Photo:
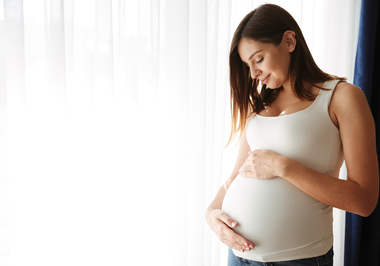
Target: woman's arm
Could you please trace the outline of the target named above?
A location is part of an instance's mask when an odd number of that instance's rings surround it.
[[[207,222],[210,227],[223,243],[232,248],[244,252],[244,250],[249,250],[254,247],[253,243],[247,240],[241,236],[235,233],[231,228],[235,228],[237,226],[237,222],[228,216],[221,210],[224,197],[228,188],[239,173],[239,169],[243,164],[247,158],[250,149],[246,139],[246,134],[244,130],[240,141],[238,154],[236,162],[233,170],[230,177],[228,179],[220,189],[216,195],[214,199],[206,210],[205,217]]]
[[[329,107],[332,120],[336,123],[339,128],[343,147],[344,157],[347,169],[347,180],[338,179],[311,169],[291,159],[269,151],[259,150],[252,152],[250,157],[242,168],[240,174],[244,176],[249,176],[257,178],[270,178],[276,176],[280,176],[292,183],[307,194],[321,202],[334,207],[363,216],[367,216],[371,214],[375,208],[378,200],[379,190],[379,175],[378,162],[376,150],[375,129],[374,121],[364,94],[359,88],[351,84],[345,83],[340,83],[336,88]],[[249,165],[254,170],[249,170]]]
[[[379,190],[379,179],[378,160],[376,150],[376,142],[375,127],[372,115],[363,92],[357,87],[348,83],[339,83],[332,98],[330,108],[332,115],[332,120],[337,120],[343,147],[344,157],[347,169],[347,180],[332,179],[315,171],[310,170],[290,160],[287,165],[283,173],[283,177],[316,199],[329,205],[363,216],[367,216],[371,214],[375,208],[377,203]],[[336,118],[333,117],[334,113]]]

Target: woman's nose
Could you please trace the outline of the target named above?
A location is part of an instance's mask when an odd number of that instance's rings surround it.
[[[253,79],[257,78],[260,74],[261,73],[260,70],[250,67],[250,72],[251,76]]]

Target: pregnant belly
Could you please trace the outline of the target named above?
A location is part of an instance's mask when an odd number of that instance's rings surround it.
[[[327,236],[323,236],[323,226],[327,226],[323,220],[323,216],[331,213],[332,208],[312,198],[287,181],[282,178],[275,178],[267,180],[262,180],[237,176],[229,188],[225,196],[222,209],[225,213],[238,222],[238,226],[234,230],[241,235],[255,244],[255,248],[248,252],[253,258],[274,254],[280,254],[291,250],[295,250],[310,245],[315,245]]]

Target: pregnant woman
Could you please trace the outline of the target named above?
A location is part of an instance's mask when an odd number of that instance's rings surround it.
[[[359,88],[346,82],[344,78],[335,77],[320,70],[314,61],[299,27],[290,14],[279,6],[266,4],[249,13],[238,26],[232,41],[230,53],[230,76],[232,119],[232,129],[230,141],[240,132],[240,142],[237,160],[231,176],[221,188],[205,213],[208,224],[222,242],[230,247],[228,265],[333,265],[332,207],[365,216],[369,216],[377,204],[379,183],[374,123],[366,98]],[[347,180],[342,180],[337,177],[344,159],[347,169]]]

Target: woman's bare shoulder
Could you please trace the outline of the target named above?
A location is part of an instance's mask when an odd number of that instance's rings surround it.
[[[357,119],[373,119],[366,97],[362,90],[358,87],[354,85],[347,82],[341,82],[337,84],[330,103],[329,108],[330,115],[335,124],[339,127],[344,120],[348,122]]]
[[[336,87],[331,100],[331,106],[336,112],[343,111],[347,111],[347,109],[354,109],[362,106],[363,105],[368,105],[366,97],[362,90],[358,87],[354,85],[347,82],[339,82]]]
[[[334,93],[335,95],[339,95],[336,97],[353,97],[357,96],[361,97],[365,95],[364,94],[362,90],[358,87],[352,84],[345,81],[340,81],[336,86]]]

